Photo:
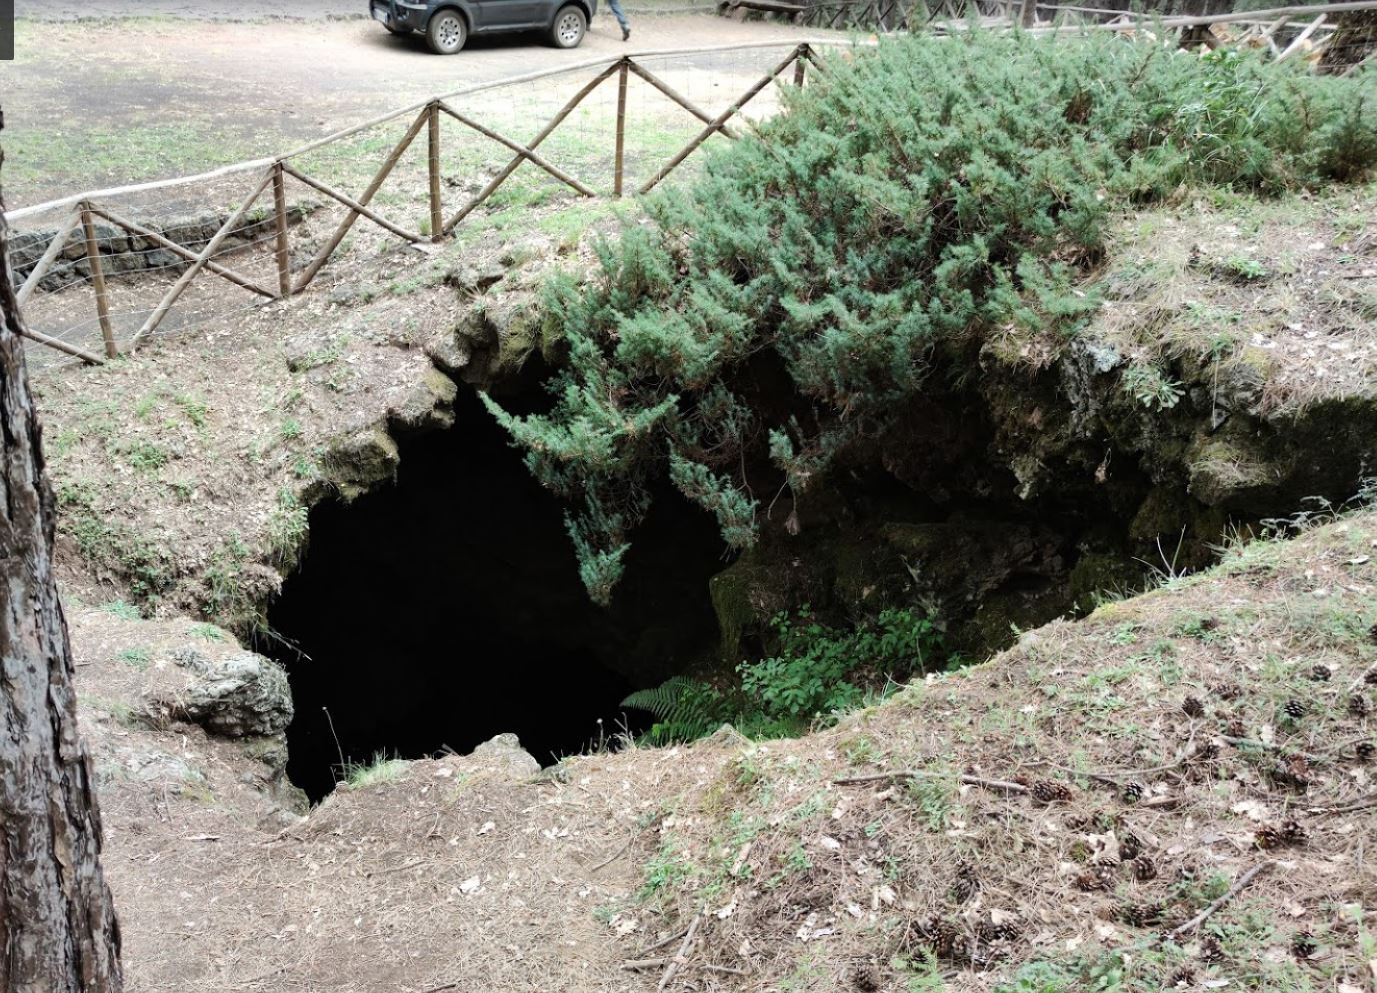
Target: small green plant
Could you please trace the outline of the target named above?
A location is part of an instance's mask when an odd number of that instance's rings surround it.
[[[152,662],[148,650],[141,648],[122,649],[116,656],[117,660],[141,672],[147,670]]]
[[[122,600],[117,600],[103,605],[100,609],[104,612],[126,620],[137,620],[141,618],[140,611],[135,607]]]
[[[1233,255],[1226,258],[1222,264],[1223,271],[1232,278],[1241,282],[1254,282],[1261,281],[1269,277],[1271,273],[1266,265],[1250,256],[1242,255]]]
[[[277,503],[269,519],[267,529],[267,541],[268,553],[274,563],[281,568],[290,568],[296,566],[308,533],[308,511],[291,489],[285,487],[279,490]]]
[[[1128,367],[1123,376],[1123,387],[1143,406],[1160,410],[1166,410],[1174,408],[1184,396],[1184,389],[1180,383],[1167,377],[1156,366],[1136,363]]]
[[[174,401],[187,419],[195,428],[200,429],[205,427],[209,411],[209,407],[203,399],[189,394],[180,394],[175,397]]]
[[[396,780],[404,773],[407,763],[399,759],[390,758],[383,752],[377,752],[369,762],[363,763],[346,762],[343,769],[345,785],[352,789],[363,789],[371,786]]]
[[[278,435],[279,441],[283,443],[289,442],[301,437],[304,431],[300,421],[295,418],[287,418],[279,425]]]
[[[666,838],[655,856],[645,864],[643,871],[643,883],[636,896],[642,902],[653,902],[663,899],[674,888],[691,877],[693,873],[692,868],[679,852],[677,843],[672,838]]]
[[[113,446],[111,454],[124,460],[131,468],[144,473],[155,473],[170,461],[170,457],[165,449],[151,441],[140,440],[124,444]]]
[[[928,830],[932,832],[940,832],[946,830],[954,812],[957,784],[954,776],[950,778],[916,778],[909,781],[907,788],[908,797],[917,805],[919,815]]]
[[[189,632],[192,636],[213,642],[222,642],[226,641],[226,637],[223,631],[212,624],[198,623],[191,626]]]
[[[136,417],[141,420],[145,420],[157,407],[158,397],[153,394],[146,394],[137,400],[134,407],[134,413]]]

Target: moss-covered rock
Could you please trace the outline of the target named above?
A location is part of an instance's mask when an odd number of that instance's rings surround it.
[[[328,484],[332,485],[343,499],[350,501],[367,492],[377,484],[394,478],[399,464],[397,444],[388,433],[380,428],[371,428],[339,441],[329,449],[321,462],[321,476]]]

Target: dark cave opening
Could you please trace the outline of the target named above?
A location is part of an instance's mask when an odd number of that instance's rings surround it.
[[[542,765],[585,749],[624,728],[641,731],[647,715],[619,707],[626,694],[685,670],[714,650],[717,635],[707,579],[724,566],[722,541],[712,520],[671,492],[660,493],[626,560],[626,577],[610,610],[592,605],[580,583],[559,500],[535,483],[505,435],[471,391],[460,390],[453,428],[399,437],[400,463],[396,481],[348,503],[327,499],[310,512],[310,546],[269,612],[268,623],[287,645],[274,650],[291,680],[297,716],[288,731],[289,777],[316,802],[330,793],[340,776],[340,763],[368,763],[377,755],[415,759],[449,749],[462,753],[502,732],[514,732]],[[539,405],[536,392],[501,398],[510,410]]]

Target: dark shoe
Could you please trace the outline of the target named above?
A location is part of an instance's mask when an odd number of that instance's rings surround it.
[[[622,37],[624,42],[629,40],[631,33],[629,27],[622,27]]]

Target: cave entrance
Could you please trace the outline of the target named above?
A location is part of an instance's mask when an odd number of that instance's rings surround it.
[[[683,671],[715,649],[716,629],[707,580],[723,567],[721,540],[710,518],[673,493],[656,494],[654,509],[627,556],[625,576],[611,610],[592,605],[580,583],[559,500],[538,485],[474,393],[460,389],[453,428],[399,438],[400,466],[395,482],[348,503],[328,499],[311,510],[309,548],[269,612],[268,623],[291,646],[273,650],[288,671],[297,712],[288,732],[290,778],[316,802],[333,790],[344,763],[367,763],[377,755],[417,759],[449,748],[462,754],[499,733],[514,732],[543,765],[584,750],[621,729],[643,730],[644,714],[624,714],[619,702],[629,693]],[[510,409],[534,409],[545,397],[529,385],[517,396],[501,398]]]

